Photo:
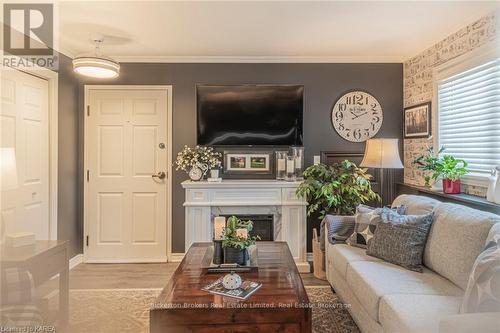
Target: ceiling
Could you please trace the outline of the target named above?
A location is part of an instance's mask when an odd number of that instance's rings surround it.
[[[451,2],[431,1],[347,1],[341,2],[319,1],[174,1],[59,1],[59,50],[73,57],[93,50],[92,37],[97,34],[104,35],[103,53],[120,61],[143,62],[275,62],[400,62],[406,60],[480,17],[499,8],[499,1],[455,1]]]

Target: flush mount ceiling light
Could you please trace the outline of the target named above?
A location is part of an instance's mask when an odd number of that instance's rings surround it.
[[[102,55],[100,50],[100,46],[103,41],[103,37],[94,38],[95,46],[95,54],[91,56],[83,56],[73,59],[73,68],[76,73],[86,76],[96,78],[113,78],[118,77],[120,68],[120,64],[112,59]]]

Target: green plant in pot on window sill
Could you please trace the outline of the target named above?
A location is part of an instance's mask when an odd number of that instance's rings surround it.
[[[248,259],[248,248],[252,245],[254,245],[256,241],[261,238],[258,236],[251,236],[250,233],[253,228],[253,222],[249,220],[245,221],[241,220],[234,216],[228,217],[228,219],[223,232],[222,240],[222,245],[224,253],[224,263],[236,263],[240,265],[245,265]]]
[[[356,207],[360,204],[376,200],[380,202],[380,196],[372,190],[370,180],[373,177],[367,173],[367,169],[358,167],[355,163],[346,160],[332,165],[319,164],[308,167],[303,174],[304,180],[299,186],[296,192],[297,196],[306,198],[308,203],[307,212],[308,216],[314,213],[319,213],[319,219],[322,221],[327,214],[343,216],[350,216],[354,215],[356,211]]]
[[[440,178],[442,178],[443,192],[449,194],[460,194],[460,179],[469,172],[468,167],[468,163],[462,159],[458,159],[451,155],[443,154],[445,155],[439,155],[446,150],[442,146],[436,154],[431,146],[429,147],[424,155],[419,155],[414,161],[418,168],[429,173],[424,178],[426,186],[430,186],[431,180],[435,182]]]

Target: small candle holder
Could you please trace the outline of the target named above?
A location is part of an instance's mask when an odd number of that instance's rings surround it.
[[[285,151],[276,151],[276,179],[279,180],[285,180],[286,178],[286,162],[287,152]]]
[[[213,242],[214,246],[213,257],[213,262],[215,265],[219,265],[223,263],[224,262],[223,249],[222,244],[222,240],[215,240],[214,238]]]
[[[295,156],[291,155],[287,155],[286,166],[286,181],[294,181],[296,180],[295,169]]]
[[[303,176],[304,158],[304,148],[302,147],[291,147],[291,155],[293,155],[295,160],[294,163],[294,173],[297,181],[298,180],[303,180]]]

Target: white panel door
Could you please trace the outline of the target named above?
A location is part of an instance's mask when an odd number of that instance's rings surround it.
[[[48,81],[16,70],[6,70],[2,71],[1,94],[0,125],[0,147],[13,147],[15,151],[17,172],[17,188],[1,192],[1,217],[4,223],[6,234],[18,232],[33,232],[37,240],[45,240],[50,239],[49,210],[49,127],[48,104]]]
[[[87,234],[85,256],[86,262],[138,262],[166,260],[167,189],[166,178],[151,177],[167,170],[167,108],[168,96],[166,90],[110,89],[90,89],[87,98],[89,109],[87,114],[85,143],[88,172],[86,198],[86,216]]]

